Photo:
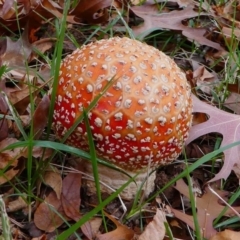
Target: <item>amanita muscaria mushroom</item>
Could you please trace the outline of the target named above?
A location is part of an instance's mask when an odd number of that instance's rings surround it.
[[[146,172],[159,166],[168,164],[175,160],[181,152],[185,141],[187,139],[192,117],[192,108],[191,91],[185,75],[170,57],[153,47],[135,40],[124,38],[115,37],[109,39],[105,39],[82,46],[64,59],[60,69],[53,124],[57,137],[62,138],[79,116],[83,113],[83,109],[88,107],[92,100],[101,93],[108,82],[113,79],[113,84],[108,89],[88,115],[96,150],[99,157],[114,164],[133,175],[140,171],[140,183],[146,176]],[[107,169],[103,166],[98,166],[102,181],[114,188],[118,188],[122,183],[127,181],[128,177],[121,173]],[[88,141],[85,125],[83,121],[67,139],[66,143],[84,150],[88,150]],[[123,197],[130,199],[136,194],[136,184],[132,182],[127,190],[123,193]],[[154,177],[152,174],[148,181],[147,194],[153,190]],[[86,165],[89,172],[91,165]]]

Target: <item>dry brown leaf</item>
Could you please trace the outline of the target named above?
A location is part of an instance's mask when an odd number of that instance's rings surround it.
[[[146,2],[144,5],[131,7],[131,10],[138,16],[144,19],[144,23],[137,27],[133,27],[133,31],[135,35],[140,39],[142,39],[149,34],[154,31],[164,29],[168,29],[182,31],[182,34],[187,37],[191,41],[195,41],[202,45],[205,45],[214,48],[218,50],[223,50],[219,44],[207,39],[204,35],[206,34],[206,29],[202,28],[193,28],[183,25],[182,22],[187,19],[198,17],[201,15],[209,15],[204,13],[199,13],[198,11],[194,11],[194,6],[190,5],[185,8],[181,10],[175,10],[168,13],[159,13],[157,4],[153,5]]]
[[[227,98],[224,103],[224,106],[228,108],[229,109],[230,109],[235,113],[239,115],[240,115],[240,95],[239,93],[231,92],[229,96]]]
[[[2,6],[1,17],[2,18],[6,20],[13,17],[15,13],[14,5],[12,4],[14,4],[14,0],[5,0]]]
[[[22,1],[14,1],[14,5],[11,7],[9,3],[5,11],[3,16],[2,11],[4,5],[0,4],[0,21],[2,26],[0,26],[0,31],[3,33],[9,33],[7,29],[14,31],[20,28],[24,28],[27,22],[29,22],[30,30],[38,28],[41,24],[56,16],[61,18],[62,16],[60,12],[62,12],[62,9],[57,3],[50,0],[26,0]],[[7,2],[12,2],[8,0],[4,2],[4,4]]]
[[[240,232],[237,232],[229,230],[225,230],[225,231],[217,233],[217,234],[209,239],[210,240],[239,240],[240,238]]]
[[[66,215],[70,218],[76,221],[80,220],[80,205],[81,201],[80,197],[81,181],[82,178],[81,173],[68,173],[66,177],[64,178],[63,183],[62,194],[61,198],[63,207],[64,210]]]
[[[51,48],[52,48],[52,47],[57,41],[57,39],[55,38],[43,38],[45,39],[41,39],[37,41],[35,41],[32,45],[32,46],[42,53],[44,53]]]
[[[29,86],[24,84],[22,88],[22,89],[10,92],[8,95],[9,100],[14,107],[20,115],[24,114],[30,102],[30,92],[32,89],[32,96],[35,97],[38,93],[40,90],[39,88],[35,89],[29,88]]]
[[[106,10],[106,8],[112,6],[113,2],[112,0],[90,0],[92,1],[87,0],[83,0],[79,2],[79,3],[71,12],[72,15],[75,15],[80,18],[89,23],[101,23],[107,20],[108,18],[108,13]]]
[[[33,127],[34,139],[39,139],[39,138],[44,130],[46,126],[48,121],[48,117],[50,104],[49,96],[47,95],[45,95],[42,99],[38,106],[37,107],[34,113],[33,118]]]
[[[81,227],[82,231],[83,231],[84,235],[90,239],[95,239],[98,232],[99,232],[99,228],[101,227],[102,222],[102,218],[98,217],[93,217],[95,218],[91,218],[88,222],[89,222],[91,231],[89,231],[89,228],[87,228],[83,229],[83,227]]]
[[[164,222],[166,222],[165,213],[159,209],[157,209],[156,213],[152,221],[148,224],[143,233],[139,236],[138,240],[145,240],[156,239],[160,240],[164,239],[165,233],[165,229]]]
[[[6,138],[7,138],[8,134],[8,124],[7,119],[3,118],[4,119],[0,119],[0,133],[1,131],[0,137],[0,141],[1,141]],[[0,110],[0,114],[7,114],[8,112],[8,107],[5,99],[2,93],[0,92]],[[3,90],[1,88],[1,86],[3,83],[1,80],[0,85],[0,91]]]
[[[7,66],[18,66],[25,67],[25,63],[28,59],[32,51],[32,47],[28,40],[28,28],[26,28],[21,36],[18,40],[14,42],[10,38],[6,37],[3,41],[0,42],[0,48],[4,49],[5,51],[1,54],[0,58],[3,64]]]
[[[88,239],[96,239],[96,236],[99,231],[99,229],[102,223],[102,218],[97,217],[93,217],[95,218],[92,218],[83,225],[81,227],[82,232],[87,238]]]
[[[216,230],[213,227],[213,221],[225,207],[220,201],[218,197],[214,194],[207,188],[206,188],[204,193],[202,197],[197,197],[196,200],[197,217],[202,236],[208,239],[212,236],[216,234]],[[194,221],[192,216],[175,209],[172,209],[172,211],[176,217],[183,221],[187,224],[193,229],[195,229]],[[190,199],[189,194],[189,188],[181,178],[176,184],[175,188],[183,195]],[[225,191],[219,190],[213,185],[211,186],[216,193],[224,199],[230,194]],[[229,216],[235,214],[232,209],[227,209],[224,215]],[[234,207],[235,210],[238,211],[240,210],[240,206],[238,207]]]
[[[18,174],[20,170],[16,168],[11,168],[5,172],[4,173],[2,176],[0,174],[0,185],[5,184],[5,183],[10,181],[11,180]]]
[[[77,221],[81,218],[80,209],[81,198],[80,197],[81,182],[82,176],[80,172],[71,172],[64,178],[63,183],[61,199],[63,208],[65,213],[69,218],[74,220]],[[96,231],[96,224],[100,222],[96,220],[94,221],[89,221],[85,223],[85,224],[81,226],[81,229],[85,236],[86,236],[90,239],[94,239],[97,231],[98,229]],[[77,170],[81,170],[83,166],[79,165],[75,167]]]
[[[240,39],[240,29],[236,28],[232,29],[234,28],[223,27],[221,31],[227,38],[232,38],[233,36],[234,35],[239,41]]]
[[[26,200],[26,197],[24,193],[24,196],[22,196],[16,197],[18,198],[14,200],[9,202],[7,206],[8,212],[14,212],[28,207],[29,206]],[[25,200],[22,198],[25,197]]]
[[[22,156],[21,148],[13,148],[15,149],[6,150],[0,153],[1,160],[0,161],[0,169],[4,169],[9,163],[11,167],[12,166],[16,167],[17,165],[18,158]],[[0,150],[1,150],[5,148],[14,143],[18,142],[18,140],[14,138],[6,138],[6,139],[0,142]]]
[[[44,172],[43,179],[44,183],[52,188],[55,192],[58,199],[60,199],[62,191],[62,179],[61,175],[57,169],[58,168],[52,167],[48,169]]]
[[[196,84],[197,88],[208,94],[212,94],[212,91],[213,89],[219,81],[217,74],[214,72],[210,72],[205,68],[207,67],[198,64],[197,62],[193,61],[192,60],[193,74],[193,79],[192,81]]]
[[[22,168],[18,167],[19,162],[19,158],[22,156],[22,152],[20,148],[14,148],[16,149],[6,150],[0,153],[0,169],[5,171],[4,172],[3,175],[0,176],[0,185],[1,185],[14,178]],[[13,138],[6,138],[0,142],[0,151],[5,148],[9,146],[11,144],[18,142],[18,140]]]
[[[60,199],[58,199],[56,193],[52,190],[49,195],[45,198],[44,202],[41,203],[36,210],[34,216],[34,222],[37,227],[42,230],[47,232],[51,232],[53,231],[63,224],[64,220],[62,219],[68,220],[68,219],[64,212]]]
[[[120,223],[114,218],[110,215],[106,213],[104,214],[115,224],[117,228],[114,230],[110,232],[102,234],[97,234],[97,239],[100,240],[123,240],[121,239],[128,240],[132,240],[134,235],[134,231],[126,226]]]
[[[47,149],[40,147],[34,147],[32,151],[32,155],[36,158],[41,158],[41,160],[45,160],[51,157],[54,150],[52,149],[47,148]],[[24,154],[25,158],[27,158],[28,154],[28,152],[25,156]]]

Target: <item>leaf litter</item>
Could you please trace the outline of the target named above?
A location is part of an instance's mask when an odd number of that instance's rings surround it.
[[[47,37],[43,35],[39,37],[41,27],[46,25],[55,18],[61,19],[63,15],[64,1],[39,0],[41,1],[15,1],[0,1],[0,29],[5,38],[0,44],[0,67],[6,65],[9,69],[1,78],[0,89],[10,101],[8,103],[0,92],[0,127],[1,135],[0,150],[20,140],[21,133],[8,108],[15,108],[21,119],[29,119],[21,123],[26,130],[29,126],[29,122],[33,122],[34,139],[42,139],[48,119],[49,102],[40,93],[49,88],[49,81],[51,75],[48,63],[38,55],[38,52],[50,54],[57,40],[54,34]],[[81,28],[81,24],[99,24],[105,27],[111,19],[111,13],[117,7],[126,10],[124,21],[132,27],[134,35],[143,40],[147,36],[157,31],[171,31],[185,38],[200,49],[206,48],[205,63],[210,68],[210,57],[213,62],[219,58],[221,59],[220,64],[228,57],[228,49],[216,35],[217,31],[223,38],[230,39],[232,32],[239,39],[239,21],[233,18],[234,14],[233,0],[221,6],[210,6],[207,1],[202,1],[201,5],[195,1],[187,0],[157,1],[124,1],[96,1],[82,1],[70,10],[67,17],[68,30],[73,30],[73,24]],[[32,239],[45,239],[58,230],[64,229],[64,221],[78,221],[83,215],[81,208],[86,203],[80,194],[81,184],[81,173],[59,173],[62,166],[58,168],[46,168],[42,176],[44,181],[40,185],[38,194],[42,198],[42,202],[36,201],[30,231],[34,232]],[[239,86],[237,91],[231,93],[229,99],[234,105],[228,107],[238,114],[232,114],[205,103],[193,95],[194,111],[207,116],[207,121],[197,120],[190,133],[188,143],[211,133],[222,133],[221,147],[225,146],[240,140],[238,103]],[[106,216],[115,224],[116,229],[107,233],[101,228],[101,218],[92,218],[81,227],[81,233],[88,239],[93,239],[97,237],[101,239],[149,239],[154,238],[164,239],[166,234],[164,223],[172,221],[165,217],[165,213],[156,208],[155,215],[148,221],[140,233],[132,226],[137,223],[132,220],[131,224],[122,223],[106,212]],[[198,220],[203,234],[206,238],[221,240],[225,239],[227,234],[231,240],[236,240],[237,232],[227,230],[217,233],[212,224],[213,217],[217,217],[223,207],[216,196],[206,189],[201,198],[197,197],[196,202]],[[14,182],[25,170],[24,162],[29,155],[25,148],[14,148],[0,153],[0,184],[5,187],[8,181]],[[213,87],[221,83],[222,77],[216,69],[210,73],[201,63],[191,64],[191,54],[189,58],[191,67],[194,87],[198,85],[198,90],[211,97]],[[223,166],[213,179],[202,179],[206,181],[215,182],[221,179],[227,179],[233,170],[238,178],[240,178],[239,161],[239,145],[224,151],[224,157]],[[188,215],[172,207],[178,227],[180,223],[178,218],[194,229],[192,216]],[[198,19],[215,20],[221,29],[216,30],[216,25],[206,26],[202,25],[190,26],[189,21]],[[188,187],[180,179],[174,188],[188,198]],[[9,209],[20,209],[26,207],[22,198],[17,202],[9,201]],[[36,159],[42,159],[43,149],[34,147],[33,154]],[[37,107],[33,115],[29,110],[31,93]],[[201,148],[194,142],[196,156],[201,157]],[[15,31],[20,26],[24,31],[19,38]],[[225,197],[226,191],[214,189],[219,195]],[[143,20],[141,24],[132,24],[133,18]],[[46,161],[52,155],[50,150],[42,160]],[[205,147],[204,153],[210,152],[213,148]],[[163,4],[162,12],[157,8],[159,4]],[[238,77],[237,70],[233,73],[234,79]],[[232,29],[229,23],[235,24],[236,28]],[[25,64],[29,64],[30,68],[26,71]],[[130,2],[134,2],[135,6],[129,6]],[[229,208],[225,214],[232,213]],[[235,64],[232,69],[239,68]],[[3,190],[0,194],[8,194]],[[7,29],[12,29],[12,35]],[[212,209],[213,204],[218,207]],[[185,234],[183,239],[188,239]],[[200,6],[203,11],[199,12]],[[225,101],[226,106],[230,103]],[[234,208],[239,210],[239,206]]]

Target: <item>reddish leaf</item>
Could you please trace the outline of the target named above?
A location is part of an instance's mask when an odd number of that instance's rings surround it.
[[[79,171],[75,173],[71,172],[64,178],[61,199],[63,208],[66,215],[70,218],[76,221],[77,221],[81,218],[80,209],[80,205],[81,201],[80,196],[81,180],[82,176]],[[93,239],[95,236],[94,230],[92,229],[93,223],[91,225],[91,222],[87,222],[81,226],[82,233],[83,232],[89,239]],[[82,166],[77,166],[76,169],[80,170]]]
[[[134,33],[138,38],[142,39],[149,34],[154,31],[162,29],[180,30],[184,36],[186,36],[189,40],[198,42],[203,45],[206,45],[219,50],[223,50],[219,44],[207,39],[204,35],[206,34],[206,30],[203,28],[192,28],[188,26],[183,25],[182,22],[187,19],[198,17],[202,15],[208,15],[203,13],[199,13],[198,11],[194,11],[194,6],[190,5],[182,10],[175,10],[168,13],[159,13],[157,4],[153,5],[148,3],[143,4],[145,5],[139,6],[135,6],[130,9],[138,16],[144,19],[144,23],[142,25],[133,28]]]
[[[240,116],[228,113],[201,101],[195,96],[192,96],[193,100],[194,112],[201,112],[206,114],[210,117],[206,122],[198,124],[192,127],[190,131],[189,137],[186,143],[187,144],[200,136],[213,132],[219,133],[223,135],[223,139],[221,145],[223,147],[240,140]],[[236,146],[224,151],[225,157],[224,164],[221,170],[211,181],[215,181],[222,178],[226,179],[232,171],[234,167],[240,169],[240,146]],[[235,171],[239,178],[240,178],[239,172]]]
[[[68,173],[68,175],[64,178],[63,183],[62,194],[61,199],[63,207],[64,210],[66,215],[70,218],[76,221],[80,220],[80,204],[81,200],[80,197],[81,179],[82,177],[80,173]]]

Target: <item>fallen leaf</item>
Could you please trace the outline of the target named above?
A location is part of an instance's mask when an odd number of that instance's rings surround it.
[[[46,126],[48,121],[48,117],[50,104],[50,100],[48,95],[45,95],[42,99],[38,106],[37,107],[34,113],[33,118],[33,127],[34,139],[39,139],[39,138],[42,134]]]
[[[60,199],[60,198],[62,191],[62,179],[61,175],[57,169],[55,167],[51,166],[51,168],[47,169],[46,170],[43,175],[43,179],[44,183],[52,188],[55,192],[58,199]]]
[[[205,45],[214,48],[218,50],[223,50],[223,48],[217,43],[207,39],[204,35],[206,34],[206,29],[202,28],[193,28],[183,25],[184,20],[205,15],[209,15],[205,13],[194,11],[194,6],[190,5],[185,8],[181,10],[175,10],[168,13],[159,13],[158,9],[157,4],[153,5],[146,2],[143,6],[134,6],[130,9],[138,16],[144,19],[144,23],[139,26],[133,28],[134,35],[141,40],[149,34],[154,31],[164,29],[169,29],[173,30],[182,31],[182,34],[187,37],[191,41],[195,41],[202,45]]]
[[[81,18],[89,23],[101,23],[107,20],[109,15],[107,11],[106,12],[106,8],[112,6],[113,2],[112,0],[103,0],[105,1],[99,0],[90,0],[92,1],[86,0],[81,0],[77,5],[70,13],[77,16]]]
[[[52,190],[46,198],[45,198],[44,202],[40,203],[40,204],[37,208],[34,215],[34,222],[37,227],[42,230],[47,232],[51,232],[53,231],[63,224],[65,218],[66,222],[68,219],[64,212],[60,199],[58,199],[56,193]]]
[[[14,8],[13,3],[14,5],[14,0],[7,0],[9,1],[4,1],[3,4],[1,13],[1,17],[4,19],[8,19],[12,17],[15,11]]]
[[[114,230],[107,233],[101,234],[97,234],[97,239],[100,240],[124,240],[132,240],[134,235],[134,231],[126,226],[120,223],[114,218],[110,215],[106,213],[104,214],[115,224],[117,228]]]
[[[18,66],[25,67],[25,63],[28,59],[32,51],[32,47],[28,40],[28,29],[25,29],[23,33],[20,38],[16,41],[12,41],[11,39],[7,37],[2,41],[0,43],[0,47],[1,49],[5,49],[4,53],[1,54],[0,58],[2,62],[3,65],[10,66]]]
[[[0,133],[1,131],[0,137],[0,141],[6,138],[7,138],[8,134],[8,126],[7,119],[3,117],[4,118],[0,119]],[[2,93],[0,91],[0,114],[7,114],[8,112],[8,107],[5,99]],[[0,89],[1,91],[1,86],[2,82],[0,82]]]
[[[193,77],[192,81],[195,82],[197,88],[204,92],[204,93],[211,94],[216,84],[219,84],[219,80],[216,73],[214,72],[209,72],[206,68],[205,66],[201,65],[194,61],[192,61],[193,73]]]
[[[166,222],[165,213],[159,209],[157,209],[156,213],[153,219],[146,227],[143,233],[139,236],[138,240],[145,240],[156,239],[160,240],[164,239],[165,233],[165,229],[164,222]]]
[[[28,204],[26,200],[27,197],[25,193],[23,196],[19,196],[15,199],[14,200],[9,202],[7,205],[8,212],[14,212],[20,210],[21,210],[28,207]]]
[[[225,230],[225,231],[220,232],[216,234],[217,235],[211,237],[209,240],[239,240],[240,238],[240,232],[237,232],[229,230]]]
[[[43,38],[45,39],[41,39],[36,41],[32,44],[33,48],[36,48],[39,52],[44,53],[48,50],[53,47],[53,46],[57,41],[57,39],[55,38]]]
[[[240,115],[240,106],[239,108],[240,102],[240,95],[239,93],[231,92],[230,94],[224,102],[224,106],[228,108],[229,109],[230,109],[236,114]]]
[[[195,112],[199,112],[207,114],[209,118],[208,120],[202,123],[193,126],[190,130],[189,137],[186,142],[186,144],[190,143],[197,138],[203,135],[214,132],[222,134],[223,138],[221,145],[223,147],[240,140],[240,116],[236,115],[223,111],[204,102],[199,100],[196,96],[192,95],[194,109],[192,110]],[[240,146],[236,146],[224,151],[225,158],[223,166],[219,173],[217,173],[215,177],[209,182],[212,182],[221,179],[226,179],[234,168],[240,168]],[[235,172],[238,176],[240,180],[240,175],[236,172]]]
[[[71,173],[70,171],[64,179],[63,182],[62,194],[61,199],[63,207],[64,210],[66,215],[70,218],[76,221],[80,220],[80,205],[81,201],[80,197],[81,181],[82,177],[80,173]]]
[[[216,234],[216,230],[213,227],[213,221],[225,207],[223,204],[220,204],[218,196],[214,195],[207,187],[202,197],[197,197],[196,200],[197,218],[200,228],[202,236],[208,239],[212,236]],[[195,229],[194,221],[193,216],[184,213],[176,209],[172,209],[172,211],[176,217],[183,221],[193,229]],[[189,199],[190,199],[189,194],[189,188],[181,178],[176,184],[174,188],[178,190],[178,191]],[[224,199],[229,193],[225,191],[216,189],[216,188],[213,184],[212,187],[216,193]],[[229,216],[235,214],[232,209],[227,209],[224,215]],[[236,211],[240,211],[240,206],[238,207],[234,207]]]
[[[236,28],[232,29],[234,28],[223,27],[221,31],[226,37],[232,39],[233,35],[235,35],[235,36],[239,41],[240,39],[240,29]]]
[[[9,181],[15,177],[21,169],[18,167],[19,161],[19,159],[22,155],[22,149],[20,148],[14,148],[16,149],[7,150],[0,152],[0,168],[1,172],[0,179],[0,185],[1,185]],[[11,144],[18,142],[18,140],[14,138],[7,138],[0,142],[0,151],[7,147]]]

